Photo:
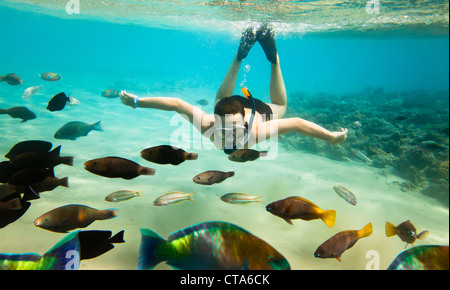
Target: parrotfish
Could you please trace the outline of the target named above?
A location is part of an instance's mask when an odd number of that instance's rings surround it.
[[[137,177],[141,175],[155,175],[155,170],[151,168],[141,166],[135,162],[124,158],[111,156],[113,157],[107,157],[90,160],[84,163],[85,169],[90,172],[104,177],[113,178],[121,178],[129,180]]]
[[[314,254],[315,258],[336,258],[341,263],[341,255],[347,250],[354,246],[357,241],[361,238],[367,237],[371,235],[373,231],[372,223],[368,223],[363,229],[359,230],[354,230],[344,231],[340,232],[333,236],[318,247]]]
[[[334,226],[336,218],[336,210],[323,210],[316,205],[310,201],[300,197],[294,196],[293,197],[289,197],[282,200],[276,201],[266,206],[266,210],[274,215],[282,218],[291,225],[293,225],[291,219],[300,219],[308,221],[317,219],[321,219],[330,228]]]
[[[249,149],[241,149],[231,153],[227,158],[231,161],[238,162],[242,162],[253,161],[263,156],[267,156],[268,152],[264,151],[260,152],[255,150]]]
[[[60,152],[61,146],[59,146],[49,152],[29,152],[23,153],[15,157],[10,160],[11,165],[15,166],[19,168],[49,168],[54,167],[60,164],[63,164],[71,166],[73,165],[73,156],[60,156]]]
[[[39,75],[39,77],[43,80],[53,82],[58,81],[62,79],[61,75],[55,73],[47,72]]]
[[[32,120],[37,118],[36,114],[25,107],[20,106],[18,107],[14,107],[7,109],[0,109],[0,115],[5,114],[7,114],[14,118],[22,119],[20,123],[23,123],[27,121]]]
[[[120,202],[125,201],[131,199],[135,197],[142,197],[142,191],[141,191],[121,190],[120,191],[116,191],[108,195],[105,199],[105,201],[112,202]]]
[[[235,175],[236,174],[232,171],[228,172],[224,172],[220,171],[210,170],[197,175],[193,178],[193,182],[198,184],[209,185],[222,182],[226,179]]]
[[[428,230],[423,231],[419,234],[417,234],[415,226],[408,220],[396,226],[389,222],[386,222],[386,235],[387,237],[391,237],[397,235],[399,236],[402,241],[407,243],[405,247],[406,248],[410,243],[411,245],[417,240],[415,239],[419,239],[423,240],[427,238],[429,234]]]
[[[119,91],[112,89],[107,90],[103,91],[101,95],[106,98],[115,98],[119,97]]]
[[[333,188],[334,191],[342,198],[349,203],[356,206],[357,203],[356,198],[352,192],[348,189],[345,187],[338,185],[334,185]]]
[[[79,260],[77,262],[75,255],[70,255],[70,251],[75,251],[72,253],[80,253],[80,246],[78,236],[78,230],[67,235],[44,255],[34,254],[36,253],[18,254],[4,254],[0,253],[0,270],[55,270],[78,269],[80,265]]]
[[[29,99],[34,95],[40,90],[44,89],[45,88],[41,85],[39,86],[33,86],[26,89],[25,90],[22,96],[22,99]]]
[[[101,121],[99,121],[93,124],[89,124],[82,122],[78,121],[74,121],[72,122],[68,122],[55,133],[54,138],[57,139],[71,140],[75,140],[79,137],[87,136],[92,130],[99,131],[103,131],[102,124],[101,126]]]
[[[417,246],[410,249],[404,251],[397,256],[386,270],[449,270],[449,246],[431,245],[424,245],[422,246]]]
[[[154,201],[154,205],[157,206],[162,206],[175,204],[186,200],[194,201],[193,197],[191,196],[195,193],[193,192],[189,193],[185,193],[177,191],[173,191],[165,194],[159,197]]]
[[[263,197],[261,196],[255,196],[244,193],[228,193],[220,197],[221,200],[227,203],[234,204],[245,204],[255,202],[262,202],[258,199]]]
[[[4,81],[5,82],[10,85],[20,85],[24,82],[16,75],[17,74],[11,73],[4,76],[0,76],[0,82]]]
[[[177,165],[187,160],[194,160],[198,159],[198,154],[194,153],[189,153],[179,148],[168,145],[161,145],[154,147],[148,148],[141,151],[141,157],[146,160],[152,162],[159,164],[168,164]]]
[[[104,220],[113,218],[117,216],[117,210],[114,209],[100,210],[83,205],[71,204],[56,208],[38,217],[34,222],[35,226],[51,231],[64,233],[79,228],[83,228],[88,226],[96,220]]]
[[[224,222],[205,222],[178,231],[171,234],[166,240],[150,229],[141,229],[142,238],[139,253],[137,269],[152,269],[158,264],[165,261],[170,266],[175,269],[188,270],[237,270],[242,269],[255,270],[290,269],[289,263],[280,253],[267,243],[242,228],[232,224]]]

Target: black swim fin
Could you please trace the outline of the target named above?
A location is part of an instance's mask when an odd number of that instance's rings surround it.
[[[258,42],[259,42],[265,53],[267,58],[272,64],[276,64],[277,62],[277,50],[275,42],[275,35],[271,27],[266,23],[265,23],[261,25],[261,26],[256,32],[256,38]]]
[[[245,58],[246,58],[250,50],[256,42],[256,37],[251,26],[242,33],[240,44],[237,55],[237,61],[241,61]]]

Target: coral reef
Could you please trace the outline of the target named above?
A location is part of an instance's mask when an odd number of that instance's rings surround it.
[[[449,201],[449,155],[448,151],[449,137],[449,91],[423,91],[387,92],[381,88],[373,91],[369,87],[359,93],[338,95],[326,93],[320,93],[314,94],[302,91],[291,94],[288,99],[289,103],[286,117],[299,117],[316,123],[332,131],[336,131],[345,126],[349,131],[347,140],[341,144],[334,146],[322,141],[293,133],[287,134],[280,143],[289,150],[302,150],[339,161],[356,160],[363,162],[355,153],[359,151],[372,161],[366,165],[381,168],[393,168],[396,175],[404,179],[404,183],[398,183],[402,191],[419,190],[427,196],[431,196],[448,205]],[[441,145],[428,148],[422,147],[423,142]]]

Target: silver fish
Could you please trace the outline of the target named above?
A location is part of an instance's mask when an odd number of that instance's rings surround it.
[[[372,164],[372,160],[365,155],[365,154],[360,151],[355,151],[353,152],[355,156],[368,163]]]
[[[338,185],[334,185],[333,188],[336,193],[342,198],[349,203],[355,206],[356,206],[357,203],[356,198],[352,192],[348,189],[345,187]]]
[[[162,206],[175,204],[183,201],[186,200],[194,201],[191,196],[195,193],[193,192],[189,193],[185,193],[177,191],[173,191],[165,194],[159,197],[154,201],[154,205],[157,206]]]
[[[120,191],[116,191],[110,194],[106,197],[105,198],[106,201],[113,202],[118,202],[125,201],[131,199],[135,197],[142,197],[142,191],[141,191],[121,190]]]
[[[243,193],[228,193],[220,197],[221,200],[228,203],[233,204],[245,204],[253,202],[260,202],[259,198],[262,198],[262,196],[255,196]]]
[[[43,85],[39,85],[41,86],[34,86],[27,88],[24,92],[22,96],[22,99],[30,99],[31,97],[32,96],[36,94],[39,90],[44,89]]]

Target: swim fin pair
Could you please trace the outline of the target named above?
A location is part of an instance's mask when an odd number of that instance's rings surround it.
[[[270,27],[265,23],[257,30],[255,34],[252,27],[247,28],[243,33],[241,39],[240,44],[237,55],[237,60],[242,61],[248,54],[250,50],[257,41],[259,42],[265,53],[268,60],[273,64],[277,64],[277,51],[275,41],[274,33],[271,27]]]

